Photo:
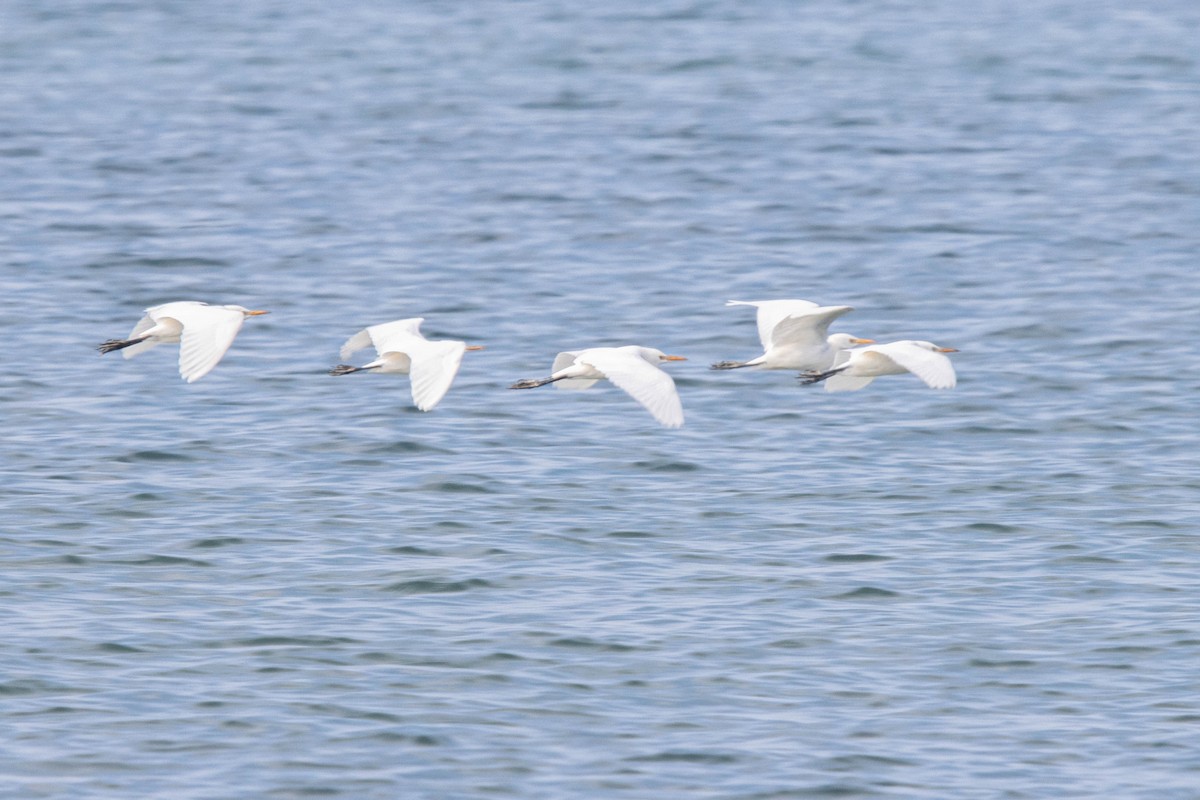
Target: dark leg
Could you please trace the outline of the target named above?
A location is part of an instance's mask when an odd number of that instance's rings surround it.
[[[722,361],[710,365],[710,369],[715,370],[727,370],[741,368],[751,366],[748,362]]]
[[[564,376],[559,378],[533,379],[524,379],[516,382],[507,388],[511,389],[529,389],[541,386],[563,379]]]
[[[838,368],[825,371],[812,371],[803,373],[797,376],[801,383],[805,385],[815,384],[843,371],[849,367],[844,366]]]
[[[129,347],[147,340],[149,336],[126,340],[111,339],[104,342],[96,348],[102,354]]]
[[[352,365],[341,364],[330,369],[328,374],[336,376],[349,374],[370,369],[369,367],[356,367]]]

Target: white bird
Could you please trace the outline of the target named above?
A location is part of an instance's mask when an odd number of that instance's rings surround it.
[[[508,388],[515,389],[529,389],[551,383],[562,389],[584,390],[602,379],[607,379],[627,393],[647,410],[663,426],[673,428],[682,426],[684,419],[681,403],[674,383],[670,376],[658,367],[662,362],[687,360],[683,356],[667,355],[656,349],[632,345],[619,347],[602,347],[558,353],[549,378],[520,380]]]
[[[267,310],[250,310],[238,305],[212,305],[196,301],[177,301],[145,309],[145,315],[133,328],[128,338],[104,341],[97,349],[102,353],[121,350],[127,359],[163,343],[180,343],[179,369],[181,377],[191,383],[207,375],[220,361],[235,339],[246,317],[267,314]]]
[[[764,353],[749,361],[723,361],[711,365],[711,369],[722,370],[750,367],[758,367],[764,369],[825,370],[834,364],[836,354],[858,344],[874,344],[873,340],[859,338],[843,333],[828,335],[828,328],[832,321],[854,309],[849,306],[820,306],[810,301],[794,299],[760,301],[728,301],[726,306],[745,305],[757,307],[757,326]]]
[[[825,381],[825,389],[830,392],[859,390],[879,376],[910,372],[917,375],[931,388],[948,389],[956,386],[956,373],[950,360],[945,354],[959,351],[953,348],[940,347],[928,341],[902,340],[894,342],[855,349],[839,354],[839,365],[824,371],[813,371],[800,376],[803,383],[810,384]]]
[[[428,341],[418,330],[424,318],[410,318],[371,326],[355,334],[341,347],[340,356],[345,361],[356,351],[374,345],[378,358],[365,365],[357,367],[343,363],[330,370],[330,375],[344,375],[362,371],[410,375],[412,400],[420,411],[431,411],[447,393],[459,369],[465,350],[483,350],[482,346],[451,340]]]

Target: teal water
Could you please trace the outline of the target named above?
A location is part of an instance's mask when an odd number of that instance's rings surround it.
[[[874,798],[1195,798],[1200,784],[1200,579],[1195,258],[1200,242],[1198,11],[1187,3],[773,3],[568,4],[539,1],[495,4],[68,3],[0,8],[0,330],[8,347],[0,377],[0,552],[5,634],[0,641],[0,796],[19,798]],[[710,373],[708,362],[757,354],[753,316],[724,300],[799,297],[857,307],[838,326],[882,341],[919,337],[957,348],[958,389],[937,393],[902,375],[841,396],[799,386],[789,373]],[[424,315],[428,334],[482,343],[434,413],[412,410],[405,378],[325,376],[343,340],[366,324]],[[639,342],[690,358],[672,366],[688,421],[665,431],[617,390],[506,392],[512,380],[544,374],[559,349]],[[215,372],[183,385],[168,347],[127,362],[91,347],[128,331],[145,306],[188,297],[260,308]]]

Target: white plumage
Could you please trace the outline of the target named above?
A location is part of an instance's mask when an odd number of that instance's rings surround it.
[[[894,342],[854,349],[839,354],[837,366],[822,372],[812,372],[800,377],[802,381],[810,384],[824,380],[826,391],[830,392],[858,390],[866,386],[876,377],[910,372],[921,378],[930,388],[947,389],[956,386],[956,374],[950,359],[944,354],[958,351],[953,348],[940,347],[928,341],[902,340]]]
[[[668,355],[657,349],[632,345],[620,347],[603,347],[561,352],[556,356],[550,377],[543,379],[530,379],[519,381],[509,388],[525,389],[553,383],[560,388],[580,390],[589,388],[599,380],[606,379],[622,389],[646,409],[663,426],[673,428],[682,426],[684,419],[681,404],[673,379],[657,366],[666,361],[683,361],[685,357]]]
[[[220,361],[236,337],[246,317],[270,313],[264,310],[250,310],[238,305],[212,305],[196,301],[175,301],[146,309],[144,317],[135,325],[127,339],[106,341],[97,348],[103,353],[122,350],[127,359],[163,343],[180,343],[179,371],[182,378],[191,383],[207,375]]]
[[[756,367],[764,369],[823,370],[833,365],[836,354],[857,344],[872,344],[873,340],[860,338],[844,333],[829,335],[828,328],[834,320],[854,309],[849,306],[819,306],[811,301],[794,299],[759,301],[727,301],[727,306],[752,306],[757,308],[757,327],[764,354],[745,362],[723,361],[712,365],[712,369],[734,369],[744,367]]]
[[[343,364],[332,369],[330,374],[341,375],[364,371],[410,375],[412,400],[419,410],[428,411],[434,408],[446,394],[457,374],[465,350],[481,350],[482,347],[451,340],[428,341],[418,330],[424,318],[411,318],[371,326],[355,334],[341,348],[340,355],[343,360],[348,360],[354,352],[373,345],[378,357],[369,363],[359,367]]]

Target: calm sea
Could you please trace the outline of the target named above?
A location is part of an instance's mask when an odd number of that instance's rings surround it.
[[[154,2],[76,2],[0,4],[0,478],[0,797],[68,800],[720,798],[1200,798],[1200,355],[1200,7],[1188,0],[1123,3],[875,0],[794,2]],[[800,386],[790,372],[709,372],[709,362],[758,354],[753,314],[723,302],[780,297],[855,306],[835,328],[882,341],[915,337],[957,348],[958,389],[932,392],[912,376],[889,377],[851,395]],[[434,413],[413,410],[405,377],[326,375],[343,340],[365,325],[423,315],[427,334],[483,344]],[[636,343],[689,357],[672,366],[688,421],[666,431],[618,390],[507,392],[512,380],[545,375],[558,350]],[[144,307],[182,298],[262,308],[212,375],[186,386],[168,346],[129,361],[91,348],[128,332]]]

